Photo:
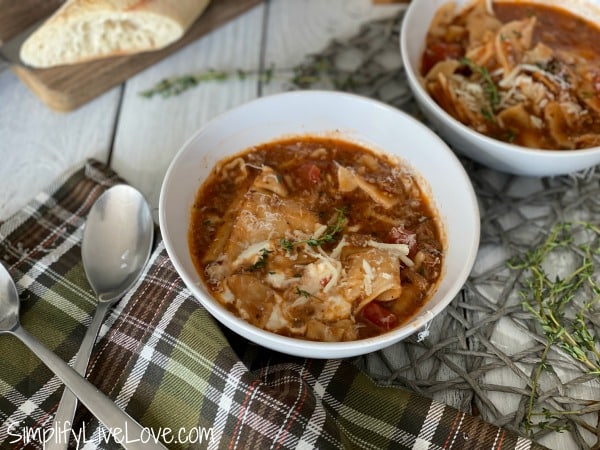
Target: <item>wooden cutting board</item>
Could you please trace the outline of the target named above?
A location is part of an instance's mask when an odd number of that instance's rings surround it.
[[[60,6],[63,0],[0,0],[0,45],[39,20],[49,15]]]
[[[56,111],[67,112],[75,109],[117,85],[122,83],[132,76],[159,61],[263,1],[261,0],[213,0],[202,15],[188,31],[184,37],[170,46],[158,51],[128,56],[115,57],[82,64],[44,69],[34,69],[21,65],[13,65],[13,71],[47,106]],[[40,11],[31,7],[32,16],[27,16],[25,7],[18,7],[26,3],[30,6],[44,2],[54,3],[54,9],[61,1],[53,0],[0,0],[0,31],[0,40],[9,38],[40,18]],[[14,30],[14,22],[21,24],[20,30]],[[13,20],[7,19],[7,13],[13,14]]]

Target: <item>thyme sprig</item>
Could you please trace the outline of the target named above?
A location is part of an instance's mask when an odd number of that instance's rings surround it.
[[[488,101],[488,106],[482,106],[480,111],[485,120],[494,126],[500,128],[502,128],[496,119],[495,112],[501,101],[500,92],[497,86],[487,68],[476,64],[468,58],[464,57],[460,60],[460,64],[467,66],[473,72],[480,75],[483,91]],[[502,132],[498,137],[498,138],[510,143],[514,142],[517,136],[514,130],[509,129]]]
[[[164,98],[175,96],[180,94],[201,84],[209,82],[221,82],[232,79],[244,80],[249,77],[256,77],[266,84],[270,82],[274,75],[274,70],[272,67],[262,72],[254,71],[248,71],[239,69],[232,71],[218,70],[210,69],[204,72],[173,77],[163,79],[151,88],[139,93],[142,97],[149,98],[159,95]]]
[[[290,251],[297,245],[306,244],[312,247],[317,247],[335,240],[336,235],[342,230],[346,222],[346,212],[344,208],[336,208],[335,210],[337,213],[336,220],[334,224],[327,227],[326,231],[320,237],[312,237],[308,239],[295,241],[284,238],[280,238],[280,244],[283,249]]]
[[[210,69],[206,71],[190,74],[181,75],[163,79],[150,88],[139,93],[140,96],[147,98],[158,96],[165,98],[176,96],[201,84],[212,82],[222,82],[230,80],[243,80],[253,77],[264,84],[268,84],[274,79],[280,77],[294,86],[303,89],[309,88],[318,83],[328,80],[337,90],[354,90],[358,84],[355,72],[338,69],[327,58],[316,55],[307,61],[292,68],[281,68],[277,69],[273,66],[263,71],[255,70],[220,70]]]
[[[526,253],[520,261],[513,261],[508,265],[513,269],[523,270],[525,275],[524,284],[525,288],[520,292],[523,308],[533,316],[543,331],[546,340],[545,347],[533,376],[530,396],[524,422],[525,430],[530,431],[533,426],[532,417],[542,415],[548,418],[555,418],[571,412],[545,410],[540,413],[535,412],[535,404],[540,378],[544,371],[553,370],[548,361],[548,354],[556,346],[584,367],[588,374],[600,376],[600,338],[594,331],[590,313],[597,312],[600,305],[600,285],[595,273],[600,253],[600,227],[587,222],[577,223],[564,222],[557,224],[552,228],[544,241],[536,248]],[[571,252],[578,260],[577,266],[572,272],[561,277],[557,275],[553,278],[546,272],[544,265],[554,252]],[[574,235],[587,237],[577,244]],[[538,427],[547,426],[547,422],[536,423]]]
[[[487,68],[476,64],[468,58],[464,57],[459,61],[474,72],[480,75],[482,83],[483,90],[488,100],[491,111],[492,114],[500,103],[500,96],[498,88],[496,84],[493,80]]]

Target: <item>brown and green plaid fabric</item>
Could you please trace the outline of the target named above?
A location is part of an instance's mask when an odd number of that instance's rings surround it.
[[[145,427],[161,437],[168,448],[247,448],[498,449],[534,449],[542,447],[455,409],[395,387],[378,385],[347,360],[298,359],[263,349],[221,328],[191,295],[176,273],[159,238],[144,275],[111,313],[103,326],[89,365],[88,378]],[[15,216],[0,225],[0,258],[17,282],[22,302],[21,317],[23,326],[62,358],[72,364],[96,303],[82,266],[80,248],[84,220],[95,199],[108,187],[122,180],[98,162],[91,162],[36,198]],[[48,433],[64,386],[28,349],[12,336],[4,335],[0,337],[0,449],[43,448],[43,432]],[[105,443],[107,432],[83,407],[79,408],[74,428],[87,443],[79,442],[79,448],[119,448],[114,440]]]

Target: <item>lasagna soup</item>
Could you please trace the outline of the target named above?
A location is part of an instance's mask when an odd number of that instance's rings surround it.
[[[417,311],[432,293],[440,276],[444,248],[433,210],[413,175],[395,160],[343,140],[318,137],[299,137],[260,145],[218,163],[198,192],[193,209],[189,237],[190,250],[196,267],[208,289],[227,309],[257,327],[287,336],[319,341],[349,341],[378,335],[398,326]]]
[[[428,32],[425,51],[422,58],[421,72],[426,90],[445,111],[464,124],[490,137],[532,148],[563,150],[587,148],[600,145],[600,32],[596,26],[564,10],[538,3],[481,0],[471,2],[459,12],[452,1],[438,9]]]

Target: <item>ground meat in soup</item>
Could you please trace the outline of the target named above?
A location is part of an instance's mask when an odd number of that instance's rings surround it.
[[[301,137],[260,145],[219,163],[199,191],[193,208],[189,234],[189,246],[196,267],[208,289],[230,311],[254,325],[279,334],[318,341],[348,341],[379,335],[397,327],[413,315],[431,295],[440,276],[444,248],[433,209],[413,175],[397,162],[350,142],[320,137]]]

